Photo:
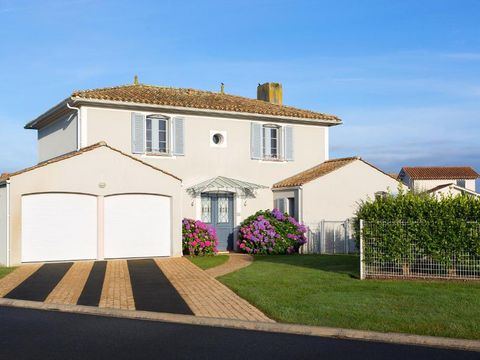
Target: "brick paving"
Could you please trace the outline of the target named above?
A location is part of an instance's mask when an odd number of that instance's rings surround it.
[[[45,301],[46,303],[67,304],[75,305],[77,302],[81,294],[89,275],[94,263],[92,260],[87,262],[77,262],[76,261],[50,294]]]
[[[185,258],[168,258],[164,259],[156,259],[157,264],[187,303],[196,316],[237,319],[244,320],[274,322],[259,310],[237,295],[224,285],[219,282],[206,272],[202,270]]]
[[[246,254],[232,253],[228,254],[229,258],[227,262],[223,264],[206,270],[207,273],[213,277],[216,278],[221,276],[238,270],[245,267],[249,266],[253,261],[253,256]]]
[[[130,279],[127,262],[126,260],[112,260],[107,263],[106,272],[99,307],[107,308],[135,310],[134,299]]]
[[[196,316],[268,322],[274,322],[259,310],[237,295],[207,272],[202,270],[185,258],[156,258],[155,262],[185,301]],[[123,260],[108,260],[102,290],[99,307],[116,309],[135,310],[135,304],[127,261]],[[93,260],[74,263],[46,299],[45,303],[66,304],[76,305],[94,264]],[[24,264],[2,279],[0,279],[0,297],[4,296],[28,278],[44,264]],[[248,265],[252,261],[244,256],[233,255],[221,271],[213,272],[216,276]]]
[[[39,263],[37,264],[31,264],[23,265],[16,269],[12,272],[0,280],[0,297],[4,297],[6,295],[20,284],[29,277],[43,265]]]

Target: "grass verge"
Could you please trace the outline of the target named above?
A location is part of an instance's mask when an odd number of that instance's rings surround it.
[[[202,256],[188,257],[189,260],[199,267],[204,270],[218,266],[223,264],[228,260],[228,256],[226,255],[216,255],[214,256]]]
[[[357,256],[343,255],[303,255],[301,256],[256,256],[253,264],[236,272],[223,276],[219,280],[277,321],[291,323],[369,330],[385,332],[396,332],[470,339],[480,339],[480,282],[415,281],[389,280],[371,280],[359,281],[358,276],[359,260]]]
[[[0,267],[0,278],[2,278],[7,275],[14,270],[15,270],[15,267]]]

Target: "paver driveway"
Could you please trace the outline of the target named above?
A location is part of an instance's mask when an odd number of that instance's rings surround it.
[[[185,258],[158,258],[154,259],[142,259],[74,262],[64,263],[32,264],[24,265],[0,280],[0,297],[38,301],[56,304],[84,305],[120,309],[165,312],[211,317],[261,321],[272,321],[260,311]]]

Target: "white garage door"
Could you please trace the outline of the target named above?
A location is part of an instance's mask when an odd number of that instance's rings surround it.
[[[22,262],[91,259],[95,259],[97,255],[97,198],[93,196],[78,194],[54,193],[27,195],[22,197]]]
[[[148,257],[151,256],[170,256],[170,198],[162,196],[143,194],[127,194],[104,197],[104,258]]]

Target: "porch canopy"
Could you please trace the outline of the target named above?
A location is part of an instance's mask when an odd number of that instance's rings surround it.
[[[216,177],[208,180],[191,187],[187,188],[187,192],[194,196],[199,195],[204,192],[230,192],[247,197],[253,197],[257,189],[268,188],[265,186],[251,183],[235,179],[225,177],[221,176]]]

